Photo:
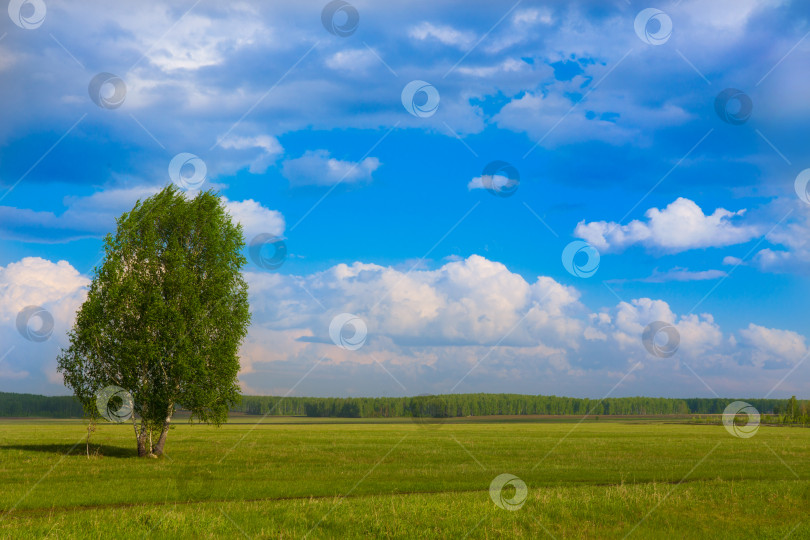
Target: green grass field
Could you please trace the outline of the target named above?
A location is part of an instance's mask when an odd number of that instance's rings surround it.
[[[240,418],[220,428],[182,424],[171,432],[164,459],[137,459],[131,425],[101,425],[93,436],[91,450],[101,449],[89,459],[85,454],[85,424],[77,421],[0,421],[0,537],[130,537],[369,538],[483,538],[520,537],[543,538],[810,538],[810,429],[762,427],[752,439],[733,438],[723,427],[658,421],[604,420],[596,421],[448,422],[443,425],[419,426],[410,422],[312,421],[274,417],[256,426],[250,418]],[[490,482],[501,473],[512,473],[528,485],[528,495],[523,506],[513,511],[498,507],[489,496]],[[515,494],[514,487],[502,492],[507,500]]]

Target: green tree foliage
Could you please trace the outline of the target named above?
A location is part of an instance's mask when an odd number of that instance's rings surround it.
[[[132,395],[135,414],[133,418],[139,455],[162,454],[173,411],[179,406],[192,412],[192,418],[217,424],[225,420],[229,410],[239,399],[237,376],[239,368],[238,349],[245,336],[250,319],[247,286],[240,272],[246,261],[242,253],[244,242],[241,226],[233,223],[218,195],[209,190],[190,199],[171,184],[154,196],[136,203],[134,208],[117,219],[117,231],[105,238],[105,260],[95,271],[87,299],[79,310],[74,328],[69,334],[70,344],[58,358],[59,371],[87,412],[95,418],[97,393],[111,384],[121,387]]]

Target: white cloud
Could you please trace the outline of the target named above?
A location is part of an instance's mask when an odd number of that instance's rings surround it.
[[[408,34],[411,38],[421,41],[432,40],[436,40],[445,45],[456,47],[462,49],[467,48],[473,44],[475,36],[472,32],[467,32],[459,30],[447,25],[435,25],[429,22],[425,21],[409,29]]]
[[[653,275],[639,281],[651,283],[662,283],[674,281],[681,282],[709,280],[719,279],[727,275],[725,271],[715,269],[699,271],[693,271],[683,268],[674,268],[664,272],[654,271]]]
[[[19,261],[0,268],[0,317],[7,321],[13,320],[19,311],[29,305],[59,305],[67,299],[76,299],[83,296],[81,289],[89,284],[89,280],[83,276],[72,266],[68,262],[63,260],[56,263],[37,257],[26,257]],[[61,315],[63,310],[57,309]]]
[[[769,272],[805,274],[810,273],[810,208],[804,202],[792,201],[794,214],[798,217],[793,221],[778,225],[767,234],[767,241],[782,247],[769,247],[761,250],[754,256],[753,263],[761,270]],[[780,214],[784,211],[778,199],[772,203],[775,208],[780,208]]]
[[[751,323],[748,327],[739,331],[740,343],[750,348],[746,356],[756,367],[762,367],[771,364],[782,364],[793,365],[802,360],[808,353],[805,338],[794,331],[768,328]]]
[[[282,167],[283,173],[292,186],[313,185],[331,185],[341,182],[349,184],[371,182],[373,173],[382,165],[376,157],[368,157],[359,162],[344,161],[332,158],[327,150],[317,150],[315,151],[308,151],[301,157],[285,161]]]
[[[379,61],[371,51],[367,49],[352,49],[339,51],[335,53],[326,59],[325,65],[333,70],[346,71],[362,72],[379,62]]]
[[[266,373],[298,373],[297,378],[313,366],[313,359],[323,358],[320,373],[345,377],[359,366],[373,374],[380,361],[414,392],[425,376],[430,378],[430,391],[448,391],[468,372],[472,373],[459,390],[530,390],[531,385],[551,394],[559,383],[571,394],[587,385],[590,389],[615,384],[638,362],[643,366],[624,382],[648,385],[659,380],[658,393],[671,393],[674,379],[683,388],[703,391],[704,386],[680,366],[684,361],[719,392],[734,392],[741,384],[728,374],[746,373],[747,380],[777,379],[808,352],[805,338],[792,331],[767,328],[752,324],[727,339],[711,314],[677,315],[665,301],[643,297],[592,312],[580,302],[580,292],[543,275],[531,282],[500,264],[476,255],[437,267],[408,272],[366,263],[341,264],[307,276],[247,272],[253,321],[242,350],[241,382],[258,394],[296,382],[276,379],[265,381]],[[5,381],[14,381],[13,390],[54,391],[59,383],[54,359],[84,295],[89,280],[64,261],[56,263],[37,258],[27,258],[0,269],[0,338],[16,347],[0,366]],[[345,312],[355,313],[368,324],[368,342],[358,351],[347,351],[332,345],[327,331],[334,315]],[[27,342],[14,329],[18,311],[28,305],[41,305],[53,315],[56,323],[53,338],[44,344]],[[645,327],[655,320],[673,323],[681,338],[676,356],[669,358],[652,357],[640,340]],[[365,394],[378,387],[362,377],[351,384]],[[398,387],[383,370],[381,380]],[[788,381],[782,391],[795,391]]]
[[[137,49],[143,51],[150,62],[169,74],[179,70],[194,70],[222,64],[230,53],[266,38],[269,30],[256,17],[256,13],[245,4],[231,4],[228,18],[215,18],[191,12],[179,18],[169,7],[139,13],[139,17],[132,17],[123,26],[138,26],[133,33],[142,43]]]
[[[412,375],[429,366],[458,378],[483,357],[488,361],[475,369],[491,376],[512,365],[529,363],[534,367],[524,369],[570,375],[596,373],[605,368],[617,374],[639,361],[670,374],[683,360],[696,369],[723,369],[748,363],[745,356],[754,340],[732,344],[709,313],[677,315],[665,300],[639,298],[591,313],[580,301],[580,292],[543,275],[530,283],[503,265],[477,255],[462,260],[449,262],[435,269],[421,269],[406,273],[390,267],[362,263],[342,264],[308,276],[248,273],[254,320],[249,343],[244,350],[246,374],[269,362],[303,362],[325,356],[328,364],[372,364],[382,359]],[[354,313],[365,321],[369,332],[366,345],[361,350],[348,352],[332,346],[327,332],[332,316],[342,312]],[[670,360],[654,357],[644,348],[642,337],[645,327],[656,320],[672,323],[681,337],[677,355]],[[761,353],[777,362],[783,353],[776,349]]]
[[[691,118],[690,114],[678,104],[668,103],[652,105],[643,102],[626,90],[588,93],[584,103],[578,105],[576,96],[585,94],[594,79],[600,80],[608,69],[603,65],[598,65],[586,67],[586,73],[574,76],[570,81],[551,81],[540,90],[521,92],[501,109],[492,119],[500,128],[525,133],[543,147],[552,148],[567,144],[588,141],[599,141],[614,145],[632,143],[644,146],[649,145],[648,130],[683,124]]]
[[[491,185],[484,186],[482,176],[475,177],[469,181],[467,186],[468,190],[485,189],[500,189],[506,186],[510,183],[509,179],[505,176],[495,173],[491,178]]]
[[[248,199],[243,201],[231,201],[224,197],[222,198],[226,209],[233,218],[243,226],[244,234],[247,242],[250,242],[251,238],[259,234],[266,233],[272,234],[276,236],[282,236],[285,228],[285,221],[283,216],[280,212],[268,209],[252,199]]]
[[[508,58],[492,66],[477,66],[473,67],[461,66],[456,69],[458,73],[480,78],[490,78],[497,75],[505,73],[511,73],[521,71],[529,71],[529,66],[524,62],[512,58]]]
[[[616,307],[591,318],[592,327],[590,340],[607,340],[628,356],[629,361],[656,361],[643,346],[642,337],[645,327],[651,323],[660,321],[674,325],[680,337],[678,352],[680,358],[686,358],[702,365],[710,364],[714,360],[721,358],[729,352],[722,349],[723,333],[710,314],[690,314],[677,317],[665,301],[646,298],[641,298],[626,302],[622,301]],[[602,354],[611,355],[610,349],[601,348]]]
[[[249,172],[256,174],[263,174],[267,169],[285,151],[276,137],[264,134],[252,137],[229,137],[221,141],[218,145],[225,149],[246,150],[259,148],[262,153],[250,160]]]
[[[587,223],[583,220],[575,227],[575,235],[587,241],[602,252],[619,252],[634,244],[641,244],[648,248],[657,249],[672,253],[676,253],[692,249],[728,246],[746,242],[761,234],[758,226],[737,224],[736,219],[745,213],[745,209],[734,212],[719,208],[709,215],[705,215],[701,209],[695,202],[682,197],[677,199],[662,210],[651,208],[645,214],[647,221],[634,220],[624,226],[613,222],[598,221]]]
[[[499,32],[484,44],[485,50],[490,53],[498,53],[509,47],[522,43],[537,35],[540,30],[539,26],[547,27],[554,23],[554,19],[550,9],[545,8],[534,8],[518,10],[510,17],[510,25]]]
[[[72,326],[76,311],[86,297],[86,288],[91,282],[66,261],[53,262],[37,257],[28,257],[0,268],[0,340],[2,344],[0,368],[0,382],[7,381],[0,388],[5,391],[27,391],[48,392],[59,391],[61,380],[56,371],[55,359],[60,347],[66,343],[65,333]],[[53,317],[53,329],[49,339],[41,342],[33,342],[25,339],[17,327],[18,314],[27,306],[39,306]],[[35,331],[41,328],[42,321],[41,317],[35,317],[28,321],[28,328]]]
[[[502,265],[479,256],[472,256],[460,261],[449,262],[434,270],[417,270],[407,273],[389,267],[360,263],[338,265],[326,271],[304,277],[284,276],[276,274],[248,274],[253,308],[258,326],[282,337],[271,339],[263,353],[264,360],[281,360],[299,352],[303,345],[294,341],[302,336],[315,337],[328,342],[326,330],[332,317],[340,311],[355,313],[365,320],[373,343],[382,346],[387,342],[394,351],[407,347],[437,347],[491,346],[499,342],[508,346],[532,348],[541,346],[549,350],[574,343],[582,330],[582,323],[568,315],[583,307],[578,303],[579,292],[544,276],[531,284]],[[287,341],[288,350],[269,344]],[[345,358],[363,357],[361,350],[359,355],[349,355]],[[330,351],[342,358],[341,351]]]

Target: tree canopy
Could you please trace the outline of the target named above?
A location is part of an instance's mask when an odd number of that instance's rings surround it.
[[[192,412],[192,418],[217,424],[225,420],[229,410],[239,399],[237,376],[239,369],[238,349],[245,336],[250,318],[247,285],[240,271],[247,262],[242,253],[244,241],[241,225],[233,223],[220,197],[210,190],[189,198],[171,184],[152,197],[136,203],[133,209],[118,218],[115,234],[108,234],[104,240],[105,258],[96,269],[86,299],[77,314],[75,326],[69,334],[70,344],[59,356],[57,367],[87,413],[112,419],[105,413],[103,400],[121,399],[125,394],[131,401],[139,455],[162,454],[174,408],[181,407]],[[153,445],[153,434],[160,438]]]

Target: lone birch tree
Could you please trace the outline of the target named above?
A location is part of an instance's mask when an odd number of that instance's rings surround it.
[[[178,406],[191,412],[191,419],[220,425],[239,398],[237,375],[239,368],[238,348],[245,336],[250,318],[247,285],[240,271],[246,262],[242,252],[244,241],[241,225],[233,222],[218,194],[208,190],[189,199],[172,184],[154,196],[136,203],[133,209],[118,218],[115,235],[108,234],[104,240],[105,258],[95,271],[86,299],[77,314],[76,324],[69,334],[70,345],[58,357],[58,369],[87,412],[97,418],[99,393],[114,385],[131,394],[133,411],[132,419],[139,457],[162,455],[173,415]]]

